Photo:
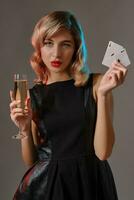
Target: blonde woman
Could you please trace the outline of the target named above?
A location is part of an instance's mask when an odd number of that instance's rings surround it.
[[[33,68],[37,76],[36,83],[33,88],[29,90],[30,96],[25,113],[17,106],[20,102],[15,101],[11,92],[11,101],[10,106],[11,114],[11,118],[14,123],[21,126],[23,136],[21,140],[22,155],[24,162],[29,168],[18,187],[13,199],[16,200],[90,200],[117,200],[117,193],[112,173],[107,160],[111,154],[115,140],[112,118],[113,103],[112,96],[112,90],[122,84],[125,78],[127,71],[125,67],[120,63],[115,61],[104,75],[91,73],[86,62],[87,56],[85,43],[83,33],[80,25],[75,18],[70,12],[56,11],[44,16],[36,25],[32,37],[32,44],[34,48],[34,52],[30,60]]]

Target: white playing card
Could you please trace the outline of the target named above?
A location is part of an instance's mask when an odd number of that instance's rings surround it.
[[[122,46],[111,41],[110,40],[107,48],[103,59],[102,64],[108,67],[110,67],[113,61],[114,62],[115,60],[119,60],[126,68],[129,64],[130,66],[130,61],[125,48]]]

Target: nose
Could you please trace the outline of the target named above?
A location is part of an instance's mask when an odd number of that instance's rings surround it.
[[[54,45],[52,53],[53,58],[60,58],[61,56],[61,52],[62,54],[61,50],[60,45]]]

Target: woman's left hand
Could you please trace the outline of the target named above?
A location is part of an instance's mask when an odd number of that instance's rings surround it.
[[[111,66],[103,76],[100,82],[98,89],[99,94],[103,95],[104,96],[113,89],[117,87],[123,83],[125,79],[127,72],[128,71],[126,67],[123,66],[120,62],[114,61]]]

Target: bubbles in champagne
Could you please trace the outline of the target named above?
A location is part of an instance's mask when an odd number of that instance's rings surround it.
[[[28,88],[27,84],[27,80],[15,80],[14,83],[14,96],[16,100],[20,100],[21,102],[21,108],[24,109],[25,108],[25,104],[27,97],[27,92]]]

